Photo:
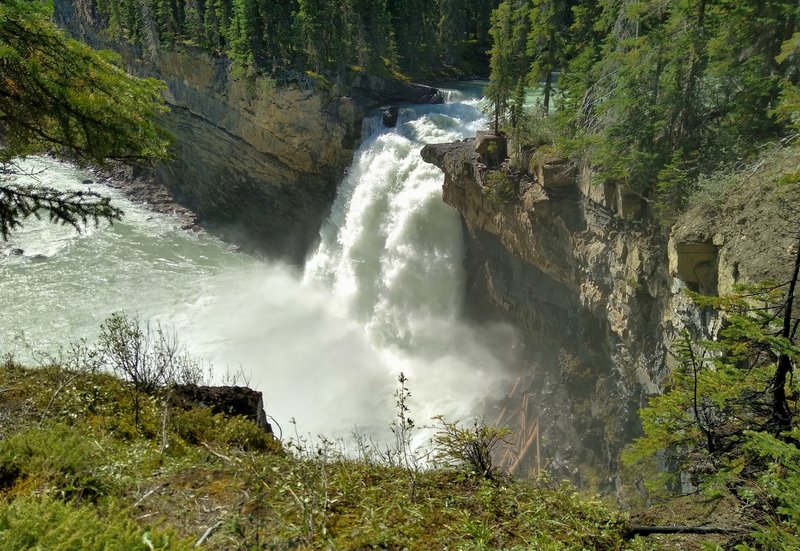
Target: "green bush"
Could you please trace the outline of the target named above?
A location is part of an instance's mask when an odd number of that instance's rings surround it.
[[[280,448],[280,444],[272,435],[265,432],[251,421],[240,417],[233,417],[222,414],[213,414],[211,410],[206,408],[194,408],[190,410],[175,412],[173,416],[173,426],[176,433],[190,444],[199,444],[204,443],[221,445],[247,451],[270,451],[277,452]]]
[[[37,550],[58,551],[125,551],[182,550],[191,548],[190,542],[179,539],[169,532],[157,530],[148,530],[137,527],[125,514],[115,507],[109,507],[104,510],[79,506],[50,498],[27,498],[16,500],[12,503],[0,504],[0,548],[17,551]]]
[[[494,462],[494,455],[511,434],[509,430],[487,425],[476,418],[471,428],[460,427],[457,422],[448,422],[441,416],[436,416],[438,423],[435,427],[437,431],[434,437],[435,458],[449,465],[467,469],[473,474],[488,479],[496,479],[500,473]]]
[[[108,492],[112,482],[110,476],[99,468],[107,454],[106,446],[111,446],[110,442],[100,443],[97,439],[88,437],[86,431],[60,424],[50,427],[24,430],[0,442],[0,480],[4,488],[10,489],[19,484],[34,486],[47,493],[56,492],[64,499],[86,499],[95,500]]]
[[[487,196],[494,201],[509,205],[514,204],[517,200],[517,194],[512,181],[508,174],[502,170],[488,171],[485,177],[485,188]]]

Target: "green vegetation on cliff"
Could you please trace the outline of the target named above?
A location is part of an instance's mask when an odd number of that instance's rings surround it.
[[[682,475],[711,499],[734,498],[756,528],[750,544],[769,549],[797,549],[800,545],[800,445],[800,423],[797,416],[799,388],[792,375],[800,361],[800,347],[797,342],[796,289],[800,259],[798,249],[791,281],[781,285],[742,286],[734,293],[721,297],[694,297],[700,306],[721,310],[726,323],[717,340],[696,342],[687,335],[674,347],[679,366],[671,373],[668,391],[654,398],[641,413],[645,434],[628,449],[625,458],[629,464],[639,466],[651,489],[660,490],[667,481],[674,490],[680,487]]]
[[[96,16],[112,38],[123,38],[147,48],[156,48],[183,43],[193,44],[213,52],[229,55],[241,70],[266,72],[280,78],[291,70],[310,70],[340,77],[351,70],[383,75],[397,68],[418,74],[433,75],[441,72],[470,71],[485,65],[485,52],[488,46],[488,24],[490,11],[498,4],[497,0],[445,0],[431,1],[409,0],[291,0],[280,2],[256,0],[75,0],[75,4],[85,5]]]
[[[787,137],[787,104],[796,101],[799,78],[800,35],[796,32],[800,9],[794,0],[768,0],[708,2],[704,0],[672,2],[654,0],[585,2],[581,0],[558,2],[551,0],[507,0],[495,11],[493,22],[492,78],[489,93],[497,108],[497,117],[519,135],[526,120],[520,116],[526,86],[540,89],[541,102],[530,110],[527,118],[553,120],[540,124],[555,125],[555,142],[562,153],[591,162],[600,180],[617,184],[648,201],[656,201],[667,215],[682,208],[685,197],[701,174],[740,163],[756,152],[763,142]],[[559,92],[553,93],[557,71]]]

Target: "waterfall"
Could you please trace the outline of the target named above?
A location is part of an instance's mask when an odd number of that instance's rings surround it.
[[[362,326],[368,343],[386,370],[394,376],[402,371],[411,381],[422,422],[429,422],[433,415],[443,414],[455,419],[475,412],[476,401],[485,397],[492,383],[501,378],[502,362],[491,353],[486,341],[495,338],[508,342],[509,334],[480,335],[460,322],[460,309],[464,294],[463,243],[459,214],[441,201],[442,171],[420,159],[423,144],[458,140],[470,136],[486,124],[476,99],[465,99],[463,91],[449,95],[460,95],[460,101],[437,106],[416,106],[402,109],[395,129],[378,128],[372,120],[364,126],[369,129],[340,187],[329,218],[322,227],[319,249],[307,260],[304,283],[326,287],[337,310]]]

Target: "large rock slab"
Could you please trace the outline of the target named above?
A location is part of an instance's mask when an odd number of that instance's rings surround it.
[[[223,413],[227,415],[243,417],[253,422],[268,434],[273,432],[264,410],[262,393],[246,387],[232,386],[202,386],[190,385],[174,385],[170,390],[169,400],[172,406],[184,409],[190,409],[200,407],[211,409],[212,413]]]

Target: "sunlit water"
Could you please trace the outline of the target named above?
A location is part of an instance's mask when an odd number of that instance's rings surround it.
[[[384,129],[377,118],[365,121],[363,141],[340,187],[328,221],[323,224],[318,250],[309,257],[304,273],[242,254],[214,238],[181,230],[174,218],[153,213],[106,188],[88,186],[109,195],[125,210],[124,221],[87,228],[81,233],[45,222],[29,221],[0,249],[0,347],[25,359],[30,354],[15,336],[22,334],[35,348],[51,351],[72,339],[96,337],[100,323],[114,310],[173,326],[193,355],[214,364],[217,371],[242,369],[251,374],[251,385],[264,393],[267,412],[286,430],[290,419],[296,419],[299,432],[343,437],[356,428],[381,440],[394,416],[397,376],[402,370],[410,381],[412,415],[420,425],[439,413],[456,419],[471,415],[502,379],[504,361],[486,345],[500,343],[492,349],[509,348],[510,332],[502,327],[471,328],[459,321],[464,282],[461,228],[458,214],[441,202],[442,172],[422,161],[418,153],[425,143],[448,142],[471,135],[486,123],[470,91],[451,92],[451,104],[402,108],[396,129]],[[85,188],[86,173],[45,158],[25,161],[37,182],[62,189]]]

